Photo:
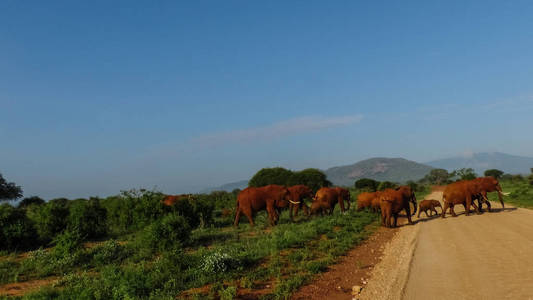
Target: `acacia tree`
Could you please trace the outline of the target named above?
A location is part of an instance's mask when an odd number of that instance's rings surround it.
[[[0,201],[5,201],[14,200],[19,198],[23,196],[21,187],[12,182],[7,182],[3,177],[1,173],[0,174]]]
[[[486,170],[484,173],[485,176],[491,176],[499,180],[504,173],[503,171],[496,169],[488,169],[490,170]]]
[[[432,169],[429,174],[428,174],[420,181],[425,182],[427,182],[431,184],[441,185],[447,183],[449,179],[451,176],[446,169]]]
[[[471,180],[477,178],[477,175],[472,168],[462,168],[452,172],[451,177],[455,177],[457,176],[462,180]]]

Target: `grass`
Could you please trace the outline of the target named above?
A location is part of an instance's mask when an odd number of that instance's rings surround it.
[[[340,256],[367,237],[378,225],[378,216],[365,211],[356,213],[353,208],[347,213],[341,214],[338,208],[332,216],[305,218],[301,217],[295,224],[290,221],[287,212],[282,213],[279,225],[269,228],[265,213],[258,214],[255,227],[250,227],[244,217],[238,228],[233,228],[226,219],[219,219],[214,223],[222,226],[193,230],[189,244],[185,248],[177,247],[162,252],[147,248],[138,237],[142,232],[122,237],[127,239],[124,244],[112,239],[90,248],[80,247],[67,254],[60,255],[58,251],[41,249],[31,252],[25,259],[16,259],[16,255],[9,255],[0,259],[0,284],[56,276],[60,278],[58,283],[25,295],[23,299],[44,299],[48,298],[69,299],[105,299],[112,298],[173,299],[177,296],[201,299],[210,298],[233,299],[238,292],[262,289],[267,283],[271,286],[260,296],[265,299],[286,299],[299,287],[307,282],[316,274],[322,272]]]
[[[519,180],[515,181],[509,180],[499,182],[502,188],[505,193],[510,193],[509,196],[505,196],[503,199],[504,203],[509,203],[515,206],[520,207],[529,208],[533,208],[533,185],[529,184],[528,180]],[[489,200],[499,202],[497,193],[489,193]]]

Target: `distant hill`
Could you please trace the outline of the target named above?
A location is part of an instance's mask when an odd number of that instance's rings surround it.
[[[351,165],[334,167],[326,170],[325,172],[329,180],[335,185],[352,186],[357,179],[368,178],[380,181],[389,181],[402,183],[411,180],[418,180],[422,178],[431,171],[432,167],[412,161],[401,158],[373,158],[364,160]]]
[[[239,189],[243,189],[247,187],[248,185],[248,180],[241,180],[241,181],[225,184],[218,187],[214,187],[203,189],[205,190],[200,191],[200,193],[210,193],[213,191],[225,191],[230,192],[237,188]]]
[[[473,168],[478,175],[482,175],[485,170],[490,169],[498,169],[511,174],[530,174],[530,168],[533,168],[533,158],[518,156],[497,152],[493,152],[491,153],[477,153],[467,156],[447,158],[428,162],[426,164],[436,168],[442,168],[450,171],[462,168]]]

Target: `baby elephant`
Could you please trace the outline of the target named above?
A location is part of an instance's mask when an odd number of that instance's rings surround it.
[[[434,211],[437,216],[439,214],[435,208],[436,207],[440,207],[442,212],[442,207],[439,201],[435,200],[424,200],[419,203],[419,211],[417,217],[420,217],[420,213],[423,211],[424,211],[427,217],[432,216]],[[430,215],[427,214],[427,211],[430,210]]]

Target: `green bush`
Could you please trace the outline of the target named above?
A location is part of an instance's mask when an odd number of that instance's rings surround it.
[[[31,220],[26,215],[25,210],[15,208],[8,204],[2,204],[0,207],[0,250],[23,250],[31,247],[35,247],[38,236]]]
[[[45,204],[45,201],[39,197],[35,196],[31,196],[33,197],[27,197],[20,201],[18,205],[18,208],[24,208],[33,205],[40,205]]]
[[[105,265],[113,263],[119,263],[128,256],[128,252],[125,247],[121,245],[115,240],[111,239],[99,246],[95,247],[91,250],[92,260],[95,265]]]
[[[64,231],[62,234],[58,235],[54,241],[55,245],[53,250],[53,254],[58,257],[63,257],[68,255],[74,252],[82,247],[83,243],[83,239],[79,232],[75,231]]]
[[[185,243],[189,241],[191,229],[187,221],[183,216],[174,214],[169,214],[151,224],[151,225],[145,228],[142,237],[142,241],[148,247],[155,250],[167,250],[181,247]]]
[[[200,221],[200,226],[204,227],[213,223],[213,212],[215,208],[215,203],[210,196],[206,195],[198,195],[193,202],[194,210],[196,214]]]
[[[89,200],[83,200],[75,202],[71,204],[68,219],[68,225],[67,227],[69,231],[76,232],[84,239],[90,239],[99,238],[105,236],[107,232],[107,226],[106,222],[107,216],[107,210],[101,206],[98,198],[92,198]]]
[[[121,234],[133,232],[143,228],[149,225],[153,222],[161,217],[165,214],[165,208],[162,202],[163,196],[160,192],[148,191],[142,189],[138,190],[122,191],[120,195],[107,198],[102,200],[101,204],[107,211],[107,217],[110,230],[116,234]]]
[[[67,227],[67,223],[69,212],[68,207],[63,203],[55,201],[56,202],[50,202],[40,206],[29,209],[27,213],[29,218],[35,223],[37,230],[42,241],[47,242],[52,240]]]
[[[190,199],[185,197],[174,203],[171,209],[174,213],[178,214],[184,217],[189,225],[190,228],[197,228],[200,224],[200,214],[195,208],[194,202],[197,202],[191,198]]]

